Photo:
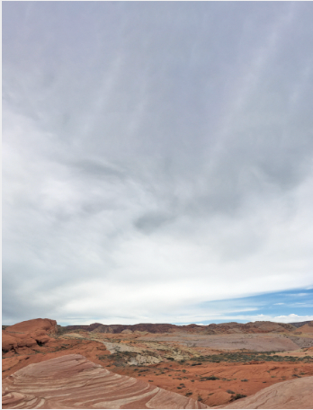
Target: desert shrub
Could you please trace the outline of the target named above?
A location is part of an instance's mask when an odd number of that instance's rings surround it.
[[[220,378],[213,375],[211,376],[205,377],[201,377],[202,382],[204,380],[219,380]]]
[[[188,397],[192,395],[192,392],[188,392],[184,395]]]
[[[247,382],[249,380],[247,379],[242,379],[241,382]],[[274,377],[276,376],[271,376]]]
[[[239,393],[236,394],[231,397],[232,402],[233,401],[238,400],[238,399],[246,397],[246,395]]]
[[[235,394],[235,392],[229,389],[228,388],[227,393],[231,394]]]

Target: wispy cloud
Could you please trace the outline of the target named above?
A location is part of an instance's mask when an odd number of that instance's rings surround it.
[[[263,311],[265,300],[255,299],[239,306],[236,299],[291,290],[308,312],[291,311],[286,299],[271,299],[271,304],[283,309],[272,317],[296,314],[305,318],[311,308],[308,300],[300,300],[312,287],[312,193],[313,183],[312,92],[312,5],[308,3],[260,3],[4,2],[3,8],[3,316],[7,323],[44,315],[62,321],[74,320],[134,323],[144,321],[208,320],[204,309],[207,302],[229,301],[226,310],[218,304],[218,316],[257,310],[262,314],[272,316]]]

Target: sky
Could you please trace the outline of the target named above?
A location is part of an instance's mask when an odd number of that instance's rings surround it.
[[[313,24],[313,2],[4,2],[3,6],[3,100],[2,174],[3,178],[3,232],[2,308],[3,323],[10,324],[39,317],[55,319],[60,324],[212,323],[269,320],[286,323],[313,320]]]

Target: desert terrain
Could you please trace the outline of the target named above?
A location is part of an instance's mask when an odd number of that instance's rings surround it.
[[[313,321],[302,324],[282,324],[267,322],[257,322],[245,324],[233,323],[203,326],[194,325],[180,326],[166,324],[112,325],[93,324],[88,326],[60,326],[52,319],[35,319],[2,328],[2,348],[3,408],[205,408],[209,407],[226,408],[313,408],[311,393],[313,389]]]

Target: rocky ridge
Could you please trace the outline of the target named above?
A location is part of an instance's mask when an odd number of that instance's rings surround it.
[[[165,324],[151,324],[147,323],[132,325],[104,325],[99,323],[95,323],[90,325],[73,325],[60,327],[60,331],[65,332],[80,330],[99,333],[110,333],[114,334],[134,332],[163,333],[175,333],[180,332],[206,334],[224,334],[241,333],[245,334],[256,333],[282,333],[297,330],[296,327],[290,324],[280,323],[275,323],[267,321],[259,321],[243,324],[234,322],[217,324],[212,324],[204,326],[194,324],[178,326],[179,325]]]

